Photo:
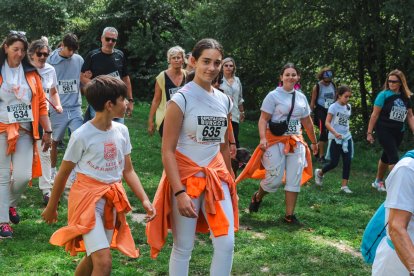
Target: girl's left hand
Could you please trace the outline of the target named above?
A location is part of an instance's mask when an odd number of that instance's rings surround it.
[[[145,221],[148,222],[152,220],[156,217],[156,212],[155,208],[154,208],[149,200],[146,200],[142,202],[142,204],[147,213],[145,217]]]

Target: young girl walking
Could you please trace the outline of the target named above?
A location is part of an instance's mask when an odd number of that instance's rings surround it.
[[[336,97],[336,102],[329,107],[325,125],[329,132],[328,137],[329,142],[328,147],[328,157],[330,157],[330,162],[321,169],[315,169],[315,181],[318,186],[322,186],[324,174],[333,169],[337,166],[341,155],[342,155],[343,164],[342,183],[341,191],[348,193],[352,193],[348,186],[349,174],[350,174],[351,160],[353,156],[353,143],[352,136],[349,130],[349,119],[351,115],[351,105],[348,103],[352,95],[350,88],[346,86],[339,86]]]

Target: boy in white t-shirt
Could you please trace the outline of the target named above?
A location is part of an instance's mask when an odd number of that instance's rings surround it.
[[[122,118],[126,110],[126,103],[127,87],[122,81],[110,76],[105,75],[94,78],[87,86],[85,94],[89,104],[96,110],[96,116],[79,128],[72,134],[60,168],[56,177],[50,200],[42,215],[43,219],[49,224],[57,221],[57,208],[59,199],[64,190],[66,181],[73,169],[77,173],[77,177],[70,191],[68,201],[68,226],[59,229],[52,236],[49,242],[55,245],[63,246],[74,255],[85,250],[87,254],[78,265],[75,274],[82,275],[94,274],[99,275],[110,275],[112,265],[111,254],[109,248],[115,248],[130,257],[135,258],[139,256],[126,219],[125,214],[131,210],[122,182],[122,177],[134,193],[140,200],[147,213],[147,222],[155,218],[155,211],[150,202],[132,165],[130,154],[131,146],[127,127],[122,124],[112,121],[113,118]]]

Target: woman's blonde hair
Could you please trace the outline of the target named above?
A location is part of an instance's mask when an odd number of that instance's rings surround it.
[[[167,61],[169,62],[172,56],[176,55],[181,54],[184,63],[185,56],[185,52],[183,48],[177,45],[178,46],[171,47],[167,52]]]
[[[400,89],[402,93],[405,98],[409,99],[412,93],[409,88],[407,84],[406,78],[403,72],[397,69],[395,69],[388,74],[384,84],[384,90],[389,90],[390,88],[388,82],[389,76],[396,76],[399,80],[401,82],[401,86]]]

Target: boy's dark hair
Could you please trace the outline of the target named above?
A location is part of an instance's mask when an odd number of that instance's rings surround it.
[[[85,87],[85,96],[89,104],[93,107],[95,111],[100,112],[104,110],[105,103],[110,100],[114,105],[119,97],[125,98],[127,97],[127,87],[123,81],[114,77],[107,75],[100,75],[90,81]]]
[[[65,35],[62,40],[63,46],[65,46],[70,50],[77,51],[79,47],[79,43],[78,39],[76,35],[72,33],[69,33]]]

